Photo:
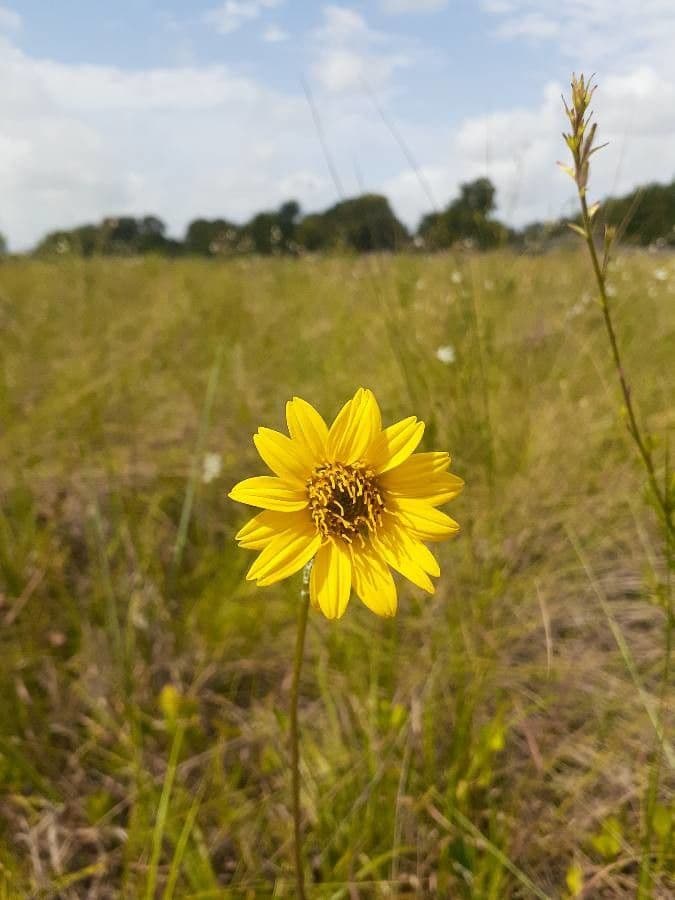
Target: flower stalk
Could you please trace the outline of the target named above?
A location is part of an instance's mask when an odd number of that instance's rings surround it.
[[[571,85],[572,92],[570,105],[563,97],[563,104],[570,123],[570,133],[562,135],[572,155],[573,166],[560,166],[576,183],[581,212],[581,226],[571,223],[569,227],[580,235],[586,242],[598,289],[604,322],[622,395],[628,430],[646,471],[652,493],[663,519],[666,532],[672,537],[675,527],[673,523],[673,512],[667,486],[662,487],[659,482],[649,442],[639,425],[632,398],[631,391],[622,361],[606,287],[606,275],[616,231],[612,226],[605,226],[602,261],[598,254],[593,235],[593,219],[601,204],[588,205],[587,192],[591,156],[607,144],[595,145],[597,123],[591,124],[592,113],[589,108],[596,86],[592,84],[592,77],[587,81],[582,73],[579,77],[573,75]]]
[[[671,575],[675,542],[675,526],[673,522],[674,498],[669,477],[667,452],[664,482],[659,482],[649,437],[640,427],[633,403],[630,387],[622,360],[609,302],[606,279],[611,252],[617,229],[605,224],[602,257],[601,261],[593,236],[593,219],[599,208],[599,203],[588,206],[587,191],[591,156],[605,145],[595,145],[597,123],[590,124],[592,114],[589,108],[595,88],[590,77],[587,82],[583,75],[573,75],[571,85],[571,103],[563,102],[570,125],[570,133],[562,135],[572,155],[573,166],[560,166],[575,182],[580,202],[581,224],[572,223],[568,226],[583,238],[587,246],[598,289],[604,322],[621,391],[627,427],[646,472],[649,484],[663,527],[665,541],[666,577],[664,602],[665,614],[663,666],[660,696],[661,713],[666,705],[671,673],[675,613],[673,609]],[[654,827],[654,813],[658,796],[665,746],[664,737],[660,734],[645,801],[645,825],[637,897],[642,900],[652,896],[652,875],[651,850]]]
[[[303,585],[300,596],[301,601],[297,629],[290,702],[290,736],[292,791],[292,805],[294,832],[294,862],[296,882],[296,894],[299,900],[305,900],[304,867],[302,853],[300,790],[299,741],[298,714],[299,686],[304,653],[305,637],[310,603],[309,582],[311,563],[305,567],[303,574]]]

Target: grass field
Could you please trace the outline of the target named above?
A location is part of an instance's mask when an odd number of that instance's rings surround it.
[[[311,613],[300,699],[305,854],[314,897],[633,898],[640,878],[655,898],[675,895],[672,688],[662,685],[666,576],[662,535],[622,419],[616,381],[586,258],[579,250],[536,257],[509,254],[211,262],[154,260],[13,261],[0,268],[0,897],[187,898],[293,896],[287,712],[300,578],[261,590],[243,578],[254,554],[237,549],[233,537],[248,513],[225,496],[238,479],[264,471],[250,438],[260,424],[283,429],[284,402],[297,393],[331,418],[360,384],[374,389],[387,423],[414,413],[428,423],[422,449],[449,449],[467,488],[448,509],[463,527],[459,537],[437,548],[442,574],[434,597],[402,584],[398,617],[379,620],[355,599],[337,624]],[[642,254],[621,254],[609,272],[618,331],[636,403],[663,462],[666,432],[675,425],[675,258]],[[647,802],[661,724],[666,731],[657,802]]]

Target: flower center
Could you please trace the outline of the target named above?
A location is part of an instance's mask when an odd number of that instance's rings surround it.
[[[327,462],[316,466],[307,482],[310,515],[317,529],[324,536],[339,537],[350,543],[357,535],[363,545],[365,536],[370,532],[374,532],[381,523],[385,507],[384,498],[373,471],[360,463],[349,465],[337,462]]]

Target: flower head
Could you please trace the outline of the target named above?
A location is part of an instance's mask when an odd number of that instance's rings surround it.
[[[454,347],[451,345],[444,345],[438,347],[436,351],[436,358],[442,363],[446,365],[450,365],[455,362],[456,356]]]
[[[246,576],[261,586],[271,585],[297,572],[313,559],[310,581],[310,598],[313,606],[332,619],[343,616],[352,590],[377,615],[394,616],[397,606],[397,593],[390,566],[430,594],[435,590],[430,577],[441,574],[435,558],[423,542],[444,540],[459,531],[458,523],[435,508],[456,496],[463,488],[463,480],[447,471],[451,459],[446,452],[414,453],[422,437],[425,425],[413,416],[383,429],[378,405],[371,391],[361,388],[342,409],[330,428],[311,405],[297,397],[287,403],[286,412],[289,436],[261,427],[253,438],[257,450],[274,475],[249,478],[237,484],[229,494],[231,499],[264,509],[241,529],[236,537],[241,547],[261,551]]]

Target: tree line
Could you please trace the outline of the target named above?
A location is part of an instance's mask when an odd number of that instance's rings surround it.
[[[460,245],[469,248],[486,249],[508,245],[538,249],[560,240],[568,233],[568,219],[532,223],[519,230],[510,228],[495,217],[496,191],[490,180],[483,177],[461,185],[459,195],[442,210],[424,215],[415,232],[410,232],[394,213],[386,197],[369,193],[339,202],[322,212],[303,215],[299,204],[292,200],[283,203],[277,210],[257,213],[247,223],[239,224],[223,218],[194,220],[188,225],[183,241],[167,237],[165,224],[156,216],[104,218],[102,222],[48,233],[32,251],[37,256],[72,254],[81,256],[155,254],[170,256],[190,255],[217,257],[245,254],[280,255],[299,255],[304,252],[341,251],[363,253],[373,251],[394,251],[414,248],[435,251]],[[609,198],[601,206],[596,220],[619,227],[623,241],[639,245],[675,246],[675,180],[668,185],[651,184],[620,198]],[[5,243],[0,234],[0,254]]]

